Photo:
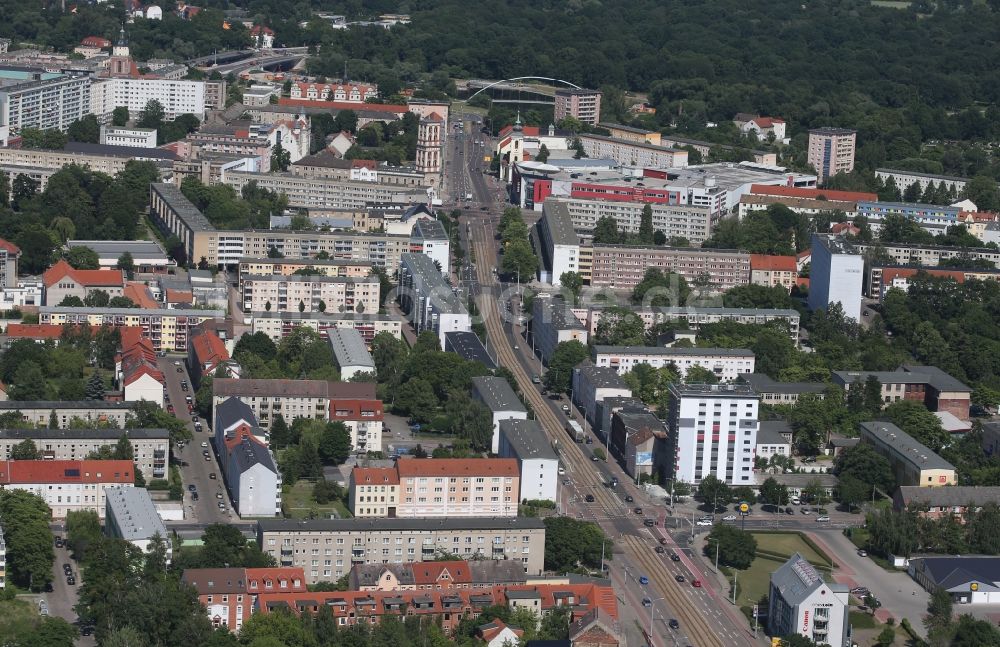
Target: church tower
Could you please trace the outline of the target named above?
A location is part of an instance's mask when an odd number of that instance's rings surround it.
[[[110,76],[120,78],[131,77],[133,64],[124,27],[122,26],[118,39],[113,48],[111,57],[109,61],[109,66]]]
[[[432,184],[437,184],[437,175],[442,171],[442,162],[441,157],[443,140],[444,120],[438,113],[434,112],[424,118],[420,119],[416,147],[416,166],[418,171],[424,173],[426,180]]]

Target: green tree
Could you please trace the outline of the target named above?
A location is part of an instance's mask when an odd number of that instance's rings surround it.
[[[698,496],[701,498],[705,505],[713,509],[713,512],[718,509],[720,505],[725,506],[730,502],[732,494],[729,487],[725,482],[710,474],[701,480],[698,487]]]
[[[283,172],[287,171],[291,162],[291,157],[290,152],[283,147],[279,140],[274,146],[271,153],[270,164],[270,168],[272,172],[277,171]]]
[[[100,137],[100,126],[95,115],[88,114],[80,119],[70,124],[67,131],[68,137],[70,141],[98,144]]]
[[[640,244],[645,245],[654,245],[654,233],[652,219],[652,204],[645,204],[641,213],[639,230],[637,239]]]
[[[116,106],[112,112],[112,125],[118,127],[122,127],[126,126],[129,119],[129,112],[127,106]]]
[[[622,232],[619,230],[617,221],[612,216],[602,216],[597,221],[593,233],[593,242],[596,244],[617,244],[621,242],[623,237]]]
[[[319,439],[318,448],[319,454],[324,463],[338,465],[342,464],[349,458],[352,446],[350,432],[343,422],[336,421],[327,423]]]
[[[535,157],[535,161],[542,163],[544,163],[548,160],[550,153],[546,145],[543,143],[540,147],[538,152]]]
[[[83,246],[76,246],[71,248],[66,255],[66,260],[74,269],[91,270],[100,269],[98,254],[93,249]]]
[[[268,335],[262,332],[258,332],[250,334],[245,334],[239,338],[234,348],[233,355],[237,358],[244,354],[255,355],[265,362],[276,358],[277,354],[277,347]]]
[[[685,279],[678,274],[669,272],[665,274],[657,268],[648,268],[642,281],[633,289],[632,296],[633,303],[649,307],[678,307],[686,304],[691,291]]]
[[[27,439],[11,447],[10,460],[39,460],[39,454],[35,443],[31,439]]]
[[[579,298],[580,292],[583,286],[583,278],[578,272],[565,272],[560,275],[559,283],[562,287],[569,290],[572,293],[574,302]]]
[[[896,633],[894,628],[890,626],[885,626],[881,632],[878,635],[876,639],[876,644],[880,647],[890,647],[894,642],[896,637]]]
[[[106,291],[98,289],[89,291],[83,301],[83,305],[92,308],[102,308],[110,306],[110,295]]]
[[[105,391],[104,383],[99,372],[95,370],[91,375],[87,383],[86,390],[86,400],[103,400]]]
[[[929,637],[934,641],[939,640],[951,632],[953,620],[953,603],[951,595],[947,590],[937,587],[931,594],[928,604],[927,614],[924,619],[924,625],[928,632]]]
[[[400,385],[396,391],[394,408],[402,415],[408,415],[415,420],[423,422],[429,422],[438,406],[438,399],[431,384],[425,379],[415,378],[406,381]]]
[[[851,474],[845,474],[840,478],[837,489],[838,500],[850,509],[855,509],[863,502],[867,500],[872,493],[871,489],[867,483],[857,478]]]
[[[146,104],[136,124],[139,128],[146,128],[161,129],[163,125],[165,117],[165,111],[163,106],[157,99],[150,99]]]
[[[568,393],[571,387],[572,373],[573,368],[589,357],[587,347],[577,340],[572,340],[558,343],[550,358],[548,369],[545,375],[545,384],[549,391],[556,393]]]
[[[717,546],[720,564],[739,569],[749,568],[756,555],[757,542],[751,533],[727,524],[721,524],[713,527],[707,539],[704,551],[705,555],[711,558],[715,555]]]
[[[895,488],[895,478],[888,460],[866,444],[860,443],[858,445],[842,450],[835,460],[833,471],[840,479],[851,478],[874,486],[887,495],[891,495]],[[869,497],[873,494],[869,490],[865,496]]]
[[[951,441],[948,432],[944,430],[939,419],[921,403],[910,400],[899,400],[885,407],[885,414],[895,425],[918,441],[929,447],[932,451],[937,452]]]
[[[613,552],[613,542],[607,538],[597,524],[562,516],[554,516],[545,518],[545,569],[557,572],[575,571],[582,567],[596,569],[601,567],[602,546],[604,555],[609,559]]]
[[[285,448],[292,443],[291,432],[286,422],[281,414],[275,416],[271,426],[269,436],[271,446],[276,450]]]
[[[760,492],[760,498],[762,502],[769,504],[782,506],[788,504],[789,498],[787,486],[780,484],[772,477],[768,477],[761,485]]]
[[[640,346],[645,344],[645,325],[641,318],[630,309],[619,307],[609,307],[600,312],[595,332],[595,343],[609,345],[619,345]]]
[[[525,240],[514,240],[508,244],[500,265],[501,272],[508,276],[517,276],[521,282],[526,282],[533,280],[538,269],[538,258],[534,253],[529,243]]]
[[[0,490],[0,526],[3,530],[7,552],[7,575],[13,583],[22,588],[30,588],[33,592],[41,591],[52,578],[52,566],[54,561],[53,538],[49,525],[52,511],[41,497],[25,490]]]
[[[126,272],[127,276],[131,277],[134,273],[136,268],[132,254],[126,250],[117,260],[116,267]]]
[[[97,512],[93,510],[80,510],[76,511],[68,511],[66,519],[66,538],[69,548],[76,560],[81,561],[86,559],[89,547],[98,543],[102,537],[101,523]]]
[[[28,360],[18,367],[14,375],[14,381],[9,393],[11,399],[17,401],[37,401],[46,399],[47,386],[44,374],[39,364]]]

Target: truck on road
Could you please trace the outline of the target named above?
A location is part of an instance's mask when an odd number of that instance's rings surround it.
[[[569,420],[566,425],[566,430],[576,443],[583,443],[585,438],[584,432],[580,424],[573,420]]]

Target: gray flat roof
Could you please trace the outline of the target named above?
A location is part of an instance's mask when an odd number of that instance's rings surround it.
[[[553,244],[558,245],[578,245],[580,240],[574,229],[571,216],[569,212],[567,203],[556,199],[547,199],[543,204],[543,212],[547,230]]]
[[[295,274],[285,275],[281,274],[259,275],[247,274],[240,278],[244,281],[250,281],[284,283],[341,283],[346,284],[379,283],[379,277],[373,274],[359,277],[333,276],[318,273],[309,275]]]
[[[135,240],[131,241],[109,241],[87,240],[70,240],[65,243],[69,248],[80,247],[87,247],[96,252],[98,256],[117,257],[126,252],[130,253],[135,260],[150,259],[161,259],[167,256],[165,251],[154,241]]]
[[[695,384],[671,383],[669,388],[672,393],[681,396],[687,396],[710,395],[720,397],[737,397],[744,398],[757,397],[757,395],[749,385],[737,383],[715,384]]]
[[[553,295],[537,294],[532,308],[538,307],[541,317],[535,315],[534,320],[542,324],[551,326],[558,330],[586,330],[585,327],[573,313],[571,308],[560,295]]]
[[[171,183],[152,183],[151,190],[159,195],[164,202],[168,204],[171,208],[187,227],[194,231],[217,231],[216,227],[212,225],[200,210],[181,192],[180,188]]]
[[[809,130],[810,134],[831,135],[846,135],[855,134],[857,131],[853,129],[830,127],[822,127]]]
[[[744,373],[739,375],[740,378],[752,387],[755,392],[764,393],[801,394],[808,393],[823,393],[829,385],[825,383],[797,382],[777,382],[767,375],[762,373]]]
[[[311,258],[290,259],[286,258],[282,259],[277,259],[262,257],[242,257],[239,262],[244,263],[285,265],[324,266],[358,266],[371,267],[372,263],[369,261],[350,259],[325,259],[323,260]]]
[[[489,409],[494,412],[501,411],[510,411],[523,412],[527,411],[520,399],[505,378],[486,376],[472,377],[473,390]]]
[[[952,181],[965,182],[969,182],[971,179],[962,177],[923,173],[898,169],[877,168],[876,173],[908,175],[931,179]]]
[[[741,357],[754,357],[754,353],[748,349],[712,348],[676,348],[668,347],[624,346],[597,345],[593,347],[593,355],[610,354],[643,354],[665,356],[718,356]]]
[[[552,447],[548,438],[536,420],[505,419],[500,421],[499,426],[501,434],[512,448],[516,458],[521,460],[534,459],[558,460],[558,456]]]
[[[441,222],[436,220],[418,219],[415,223],[412,235],[414,238],[438,240],[448,240],[448,236]]]
[[[792,433],[791,427],[786,421],[776,420],[774,421],[760,421],[757,436],[757,444],[790,444],[781,433]]]
[[[913,383],[920,383],[927,384],[940,391],[949,391],[971,393],[972,389],[937,367],[916,365],[903,365],[900,369],[893,371],[835,371],[831,374],[844,385],[850,385],[856,380],[863,383],[870,377],[874,377],[882,384]]]
[[[452,331],[445,333],[445,351],[456,353],[464,359],[471,361],[476,361],[492,369],[496,369],[496,364],[479,338],[473,331]]]
[[[499,530],[520,530],[541,529],[545,527],[543,520],[536,518],[519,517],[505,518],[475,518],[444,518],[424,519],[376,518],[323,519],[305,520],[283,519],[263,519],[258,521],[258,529],[262,532],[352,532],[375,531],[433,531],[480,530],[484,531]]]
[[[107,507],[114,515],[115,520],[124,539],[129,541],[147,539],[158,533],[164,540],[169,541],[165,525],[156,510],[148,491],[144,488],[128,487],[109,487],[105,489]]]
[[[400,257],[400,265],[406,267],[415,276],[419,276],[428,296],[438,304],[440,309],[454,314],[467,314],[467,309],[462,300],[452,291],[452,287],[446,282],[441,272],[435,265],[433,260],[427,255],[420,253],[402,253]]]
[[[858,255],[860,252],[858,248],[841,236],[833,234],[824,234],[812,233],[812,241],[814,245],[818,244],[824,247],[832,254]]]
[[[892,423],[883,421],[860,422],[860,427],[863,433],[869,434],[891,448],[896,455],[920,469],[932,469],[955,470],[953,465],[900,429]]]
[[[352,328],[331,328],[326,331],[328,339],[336,361],[339,366],[368,367],[374,372],[375,364],[368,350],[365,342],[360,332]]]
[[[616,370],[609,367],[597,367],[588,360],[582,363],[573,369],[586,376],[586,380],[598,388],[613,388],[628,389],[628,386],[618,374]]]
[[[1000,503],[1000,487],[992,486],[960,486],[938,487],[908,486],[900,486],[899,494],[904,506],[913,503],[949,507],[972,505],[979,506],[989,503]]]
[[[590,139],[646,149],[648,150],[667,153],[674,153],[683,152],[679,149],[665,146],[649,144],[648,143],[622,139],[589,133],[585,134],[581,133],[579,136],[580,140]]]

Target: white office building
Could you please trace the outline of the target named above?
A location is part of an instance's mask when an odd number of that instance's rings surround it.
[[[714,385],[677,383],[670,386],[669,425],[675,444],[675,480],[696,485],[710,474],[732,486],[752,486],[754,482],[754,454],[757,442],[759,398],[747,384]]]
[[[769,589],[767,618],[770,635],[780,637],[798,634],[820,645],[828,645],[832,647],[849,647],[852,643],[852,633],[848,615],[849,589],[845,584],[826,583],[818,571],[797,552],[771,575]]]
[[[172,120],[183,114],[192,114],[200,120],[204,119],[205,109],[205,83],[201,81],[193,81],[146,78],[108,78],[94,79],[90,89],[90,108],[100,121],[106,121],[115,108],[121,106],[127,107],[130,115],[140,115],[149,101],[155,99],[163,106],[165,119]]]
[[[513,458],[518,461],[520,476],[520,496],[522,500],[540,500],[557,501],[558,489],[558,472],[559,460],[546,435],[536,420],[505,419],[500,422],[500,457]]]
[[[859,322],[861,317],[864,276],[864,259],[857,249],[842,238],[834,235],[813,233],[812,238],[812,252],[808,306],[812,310],[829,308],[832,304],[841,303],[845,316]]]
[[[471,331],[471,318],[462,298],[457,295],[446,281],[430,257],[423,254],[405,253],[400,255],[399,299],[417,333],[427,330],[435,332],[439,337],[441,349],[445,346],[445,333],[456,331]]]
[[[735,380],[742,373],[754,373],[755,359],[753,352],[747,349],[650,347],[640,346],[605,346],[599,345],[592,348],[592,360],[595,366],[614,368],[620,376],[627,373],[638,364],[647,364],[655,368],[659,368],[672,365],[676,367],[681,377],[685,377],[688,370],[696,366],[709,370],[719,379],[723,381]]]
[[[99,144],[108,145],[139,148],[157,148],[157,130],[150,128],[141,128],[119,127],[102,125],[100,129],[100,135]]]
[[[527,420],[527,410],[506,379],[498,377],[481,376],[472,378],[472,395],[481,402],[490,410],[493,423],[493,433],[491,447],[492,453],[499,453],[500,443],[500,424],[503,420],[512,419]]]

